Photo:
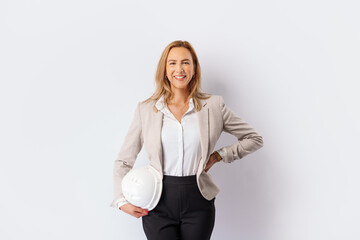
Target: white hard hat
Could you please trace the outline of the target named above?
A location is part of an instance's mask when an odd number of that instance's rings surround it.
[[[129,171],[124,177],[122,181],[122,189],[124,196],[128,202],[138,207],[151,211],[157,204],[159,202],[162,191],[162,181],[160,173],[150,165],[146,165],[148,166],[138,168],[134,168]]]

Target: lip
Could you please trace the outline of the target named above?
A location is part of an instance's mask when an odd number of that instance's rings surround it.
[[[182,81],[186,79],[186,75],[179,75],[177,76],[178,75],[174,76],[175,79],[179,81]],[[183,78],[175,78],[177,77],[185,77]]]

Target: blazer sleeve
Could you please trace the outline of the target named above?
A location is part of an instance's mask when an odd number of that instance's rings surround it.
[[[258,134],[255,129],[242,119],[238,116],[225,104],[222,96],[220,96],[219,101],[221,111],[223,119],[223,131],[224,131],[235,136],[239,140],[235,143],[221,148],[224,152],[225,157],[221,160],[229,164],[235,160],[240,159],[249,154],[257,150],[263,146],[263,137]]]
[[[112,207],[118,207],[118,203],[127,202],[122,192],[121,182],[124,176],[132,169],[135,162],[138,154],[141,150],[143,145],[142,126],[141,121],[140,106],[141,108],[140,102],[138,102],[133,118],[124,140],[113,166],[113,178],[114,194],[114,198],[110,205]]]

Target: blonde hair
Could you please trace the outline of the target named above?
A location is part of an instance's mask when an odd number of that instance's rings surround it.
[[[192,96],[196,110],[198,112],[201,108],[200,99],[207,99],[211,96],[201,91],[201,71],[199,62],[196,54],[191,44],[187,41],[178,40],[172,42],[166,46],[161,56],[157,66],[157,70],[155,76],[156,89],[152,96],[142,102],[145,103],[154,100],[154,104],[153,108],[156,113],[158,110],[155,106],[156,101],[163,95],[166,103],[168,103],[168,101],[174,94],[171,90],[171,85],[169,81],[166,76],[166,60],[171,49],[175,47],[183,47],[189,50],[191,54],[193,60],[194,68],[194,74],[192,78],[189,83],[189,94],[188,101]]]

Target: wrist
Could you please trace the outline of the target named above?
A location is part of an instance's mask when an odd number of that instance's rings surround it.
[[[221,155],[216,151],[213,152],[213,153],[215,156],[217,160],[217,162],[220,162],[222,159]]]

